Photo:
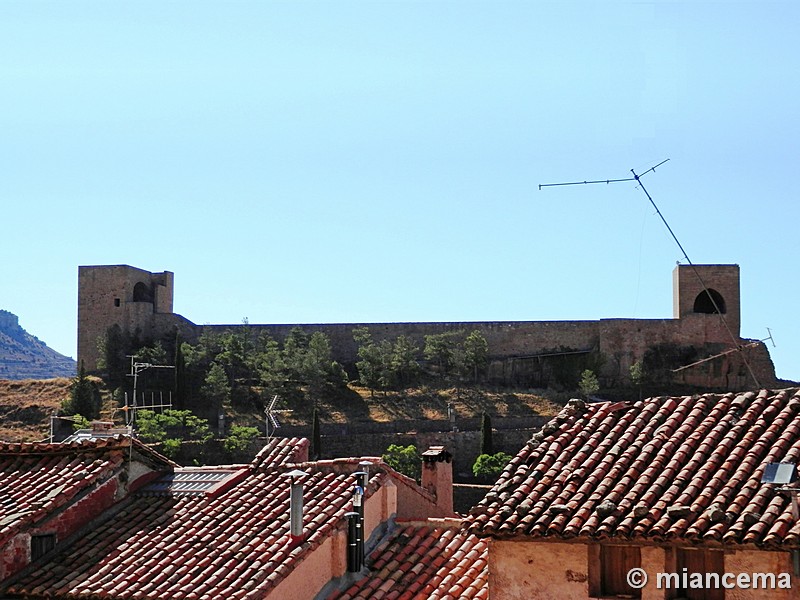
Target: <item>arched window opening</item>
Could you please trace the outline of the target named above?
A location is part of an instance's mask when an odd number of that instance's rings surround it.
[[[153,302],[153,294],[151,288],[141,281],[135,284],[133,291],[133,302]]]
[[[726,314],[726,305],[724,299],[720,293],[710,288],[701,292],[695,299],[693,310],[694,313],[709,314]]]

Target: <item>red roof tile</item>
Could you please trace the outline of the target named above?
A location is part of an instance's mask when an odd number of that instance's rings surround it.
[[[169,467],[174,464],[142,444],[128,437],[116,436],[94,440],[64,444],[56,443],[0,443],[0,547],[26,524],[36,520],[71,501],[79,493],[107,477],[124,463],[133,443],[137,453]]]
[[[335,530],[345,525],[345,512],[350,510],[357,460],[325,461],[291,464],[291,457],[303,455],[290,450],[291,441],[276,441],[275,445],[262,453],[255,469],[241,469],[242,476],[231,486],[216,494],[171,495],[168,490],[155,495],[146,493],[128,498],[98,521],[91,532],[66,547],[44,565],[34,565],[7,589],[10,594],[39,594],[62,598],[147,598],[151,600],[173,600],[195,598],[261,598],[277,585],[291,569]],[[283,474],[293,469],[304,470],[304,543],[293,543],[289,535],[289,485]],[[386,468],[373,468],[367,494],[373,493],[386,477]],[[269,463],[266,456],[275,456],[278,463]],[[308,442],[297,440],[301,447]]]
[[[305,438],[272,438],[256,455],[250,465],[252,469],[279,467],[284,464],[304,462],[308,460],[308,453],[310,446],[309,440]]]
[[[800,528],[791,515],[790,496],[760,481],[765,465],[771,462],[797,462],[800,457],[800,391],[795,389],[775,392],[656,398],[624,405],[607,403],[589,404],[573,401],[514,457],[493,488],[466,520],[469,532],[501,538],[613,538],[659,541],[678,538],[700,544],[751,544],[767,548],[800,548]]]
[[[381,542],[366,560],[370,573],[344,591],[332,592],[327,600],[346,600],[369,599],[375,600],[404,599],[431,600],[438,599],[485,600],[488,596],[488,543],[474,535],[459,530],[460,522],[432,520],[425,524],[409,524],[401,525]]]

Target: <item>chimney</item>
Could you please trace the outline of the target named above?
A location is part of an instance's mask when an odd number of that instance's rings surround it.
[[[290,480],[290,536],[293,541],[302,540],[303,532],[303,485],[301,479],[309,474],[300,470],[296,469],[282,475],[291,479]]]
[[[453,514],[453,482],[452,455],[442,446],[431,446],[422,455],[422,487],[436,496],[436,505],[444,514],[436,516],[449,516]]]

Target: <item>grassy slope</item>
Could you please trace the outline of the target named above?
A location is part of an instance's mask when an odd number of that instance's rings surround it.
[[[483,389],[479,387],[439,388],[425,386],[401,391],[379,392],[372,394],[368,389],[351,385],[345,392],[335,395],[327,394],[318,400],[321,421],[330,423],[361,422],[388,422],[398,420],[444,420],[448,419],[447,406],[451,402],[460,418],[479,417],[484,410],[492,416],[524,417],[532,415],[553,416],[562,408],[559,403],[539,393],[524,391]],[[280,407],[291,411],[281,415],[281,422],[288,425],[310,424],[312,408],[309,399],[282,400]],[[262,411],[233,410],[232,421],[237,424],[259,426],[264,420]]]
[[[323,422],[336,423],[367,421],[386,422],[397,420],[447,419],[447,406],[451,401],[460,417],[479,416],[484,410],[492,416],[510,416],[519,417],[533,415],[553,416],[560,408],[559,404],[539,394],[518,391],[460,387],[438,388],[424,387],[397,392],[377,392],[373,395],[365,388],[352,386],[339,394],[326,396],[319,400],[320,415]],[[47,380],[0,381],[0,441],[33,441],[45,439],[49,434],[49,416],[59,408],[62,400],[68,396],[70,379],[60,378]],[[284,402],[284,407],[292,411],[281,416],[281,421],[287,424],[309,424],[311,416],[310,402],[306,399]],[[247,410],[234,410],[231,421],[236,424],[262,426],[264,417],[260,409]],[[111,403],[106,392],[102,418],[122,417],[120,412],[110,410]]]
[[[49,417],[60,405],[69,392],[70,379],[65,378],[43,380],[20,380],[16,381],[0,380],[0,441],[37,441],[47,438],[49,434]]]

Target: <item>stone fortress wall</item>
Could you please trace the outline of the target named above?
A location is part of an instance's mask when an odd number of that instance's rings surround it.
[[[355,327],[368,326],[375,340],[392,339],[405,334],[421,346],[425,335],[455,331],[479,331],[487,338],[490,354],[489,381],[524,381],[532,387],[545,386],[549,376],[547,363],[555,357],[599,356],[600,374],[607,386],[627,381],[630,364],[642,359],[648,351],[660,351],[666,348],[692,350],[687,356],[704,357],[733,348],[732,334],[740,346],[753,341],[740,339],[740,297],[738,265],[678,265],[673,272],[673,317],[661,319],[604,319],[592,321],[526,321],[264,325],[248,325],[255,334],[264,331],[281,342],[295,326],[308,332],[321,331],[329,337],[335,359],[347,366],[355,363],[357,348],[352,332]],[[222,330],[236,328],[242,325],[197,325],[173,312],[174,276],[172,272],[153,273],[126,265],[79,267],[78,322],[78,361],[84,360],[87,370],[93,370],[98,358],[97,340],[113,325],[146,339],[167,339],[178,331],[184,340],[194,342],[205,329]],[[762,388],[777,384],[773,365],[765,344],[758,343],[745,349],[679,372],[675,382],[707,388],[739,390],[752,388],[754,384],[742,359],[745,352]],[[709,289],[714,302],[710,302],[698,275]],[[717,307],[724,314],[727,327],[715,312]]]

